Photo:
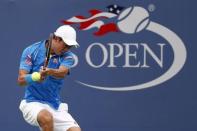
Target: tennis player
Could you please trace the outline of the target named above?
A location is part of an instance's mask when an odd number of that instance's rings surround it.
[[[65,76],[69,74],[69,70],[74,63],[73,54],[69,49],[80,45],[76,42],[76,32],[71,26],[67,25],[63,25],[58,28],[54,33],[51,44],[51,55],[48,66],[44,71],[42,68],[45,62],[46,55],[46,51],[48,47],[48,40],[41,41],[29,46],[23,51],[22,56],[20,61],[20,65],[18,79],[18,84],[21,86],[26,86],[25,91],[25,95],[23,99],[20,104],[19,108],[21,111],[26,122],[34,126],[38,126],[42,131],[81,131],[80,127],[70,114],[68,112],[68,106],[66,103],[62,103],[60,99],[60,92]],[[31,75],[35,72],[38,72],[36,76]]]

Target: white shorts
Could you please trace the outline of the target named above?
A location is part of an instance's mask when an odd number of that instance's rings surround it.
[[[79,127],[79,126],[75,120],[73,118],[68,112],[68,105],[65,103],[61,103],[58,109],[59,110],[56,110],[52,108],[47,104],[45,104],[38,102],[28,102],[27,104],[26,100],[22,100],[20,104],[19,109],[22,111],[24,119],[30,124],[36,126],[37,126],[41,129],[37,121],[37,117],[39,112],[44,109],[48,110],[53,116],[54,126],[54,131],[65,131],[72,127]]]

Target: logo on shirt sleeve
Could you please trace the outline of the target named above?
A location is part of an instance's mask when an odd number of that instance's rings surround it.
[[[32,64],[32,59],[31,55],[27,55],[26,59],[25,60],[25,64],[26,64],[31,66]]]

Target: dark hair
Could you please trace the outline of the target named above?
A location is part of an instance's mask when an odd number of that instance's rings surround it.
[[[63,39],[62,38],[57,36],[54,34],[53,37],[53,39],[60,40],[58,41],[63,41]]]

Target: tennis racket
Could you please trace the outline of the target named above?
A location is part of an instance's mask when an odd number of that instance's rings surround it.
[[[52,41],[53,37],[53,33],[51,33],[49,37],[49,39],[47,45],[46,52],[46,56],[43,68],[43,70],[46,70],[46,68],[48,65],[50,59],[51,49]]]

